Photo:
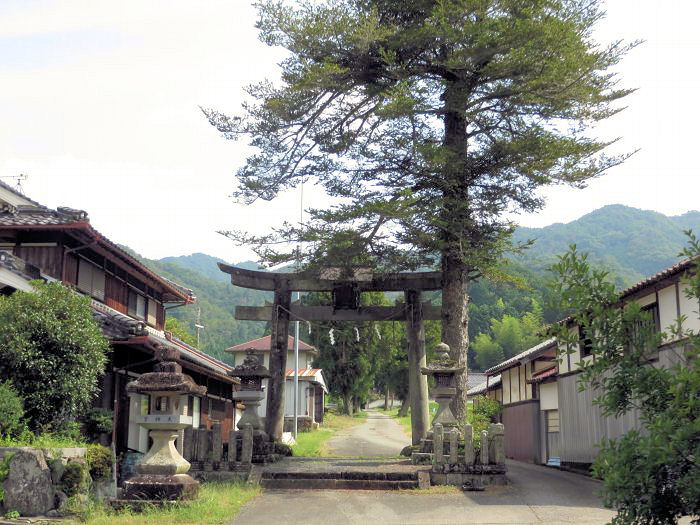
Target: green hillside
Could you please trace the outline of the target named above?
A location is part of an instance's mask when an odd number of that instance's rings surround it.
[[[562,316],[546,283],[548,277],[545,269],[572,244],[576,244],[579,250],[589,252],[591,261],[612,271],[619,287],[628,286],[673,264],[678,260],[677,255],[687,240],[681,231],[689,228],[700,233],[700,212],[691,212],[673,218],[656,212],[641,210],[620,205],[609,205],[566,224],[555,224],[542,228],[519,228],[514,235],[516,241],[535,239],[535,245],[524,254],[512,258],[507,271],[518,278],[520,285],[482,280],[470,284],[470,338],[489,331],[491,319],[507,316],[520,317],[531,310],[533,299],[540,305],[544,322],[554,322]],[[170,310],[168,314],[182,320],[193,333],[197,311],[201,307],[201,350],[228,361],[224,348],[264,335],[265,323],[234,320],[233,315],[235,305],[262,305],[273,298],[271,294],[231,286],[229,276],[219,271],[217,264],[223,260],[201,253],[186,256],[168,257],[158,260],[139,259],[156,272],[193,290],[199,299],[198,304]],[[235,265],[251,269],[259,268],[255,262],[246,261]]]
[[[566,224],[557,223],[543,228],[518,228],[513,236],[516,241],[535,239],[535,245],[516,261],[535,271],[541,271],[556,260],[556,255],[564,253],[571,244],[576,244],[579,251],[588,252],[591,260],[615,274],[620,285],[629,285],[674,264],[678,259],[677,255],[688,240],[683,233],[684,228],[700,232],[700,212],[693,211],[680,216],[669,217],[657,212],[642,210],[621,205],[609,205],[594,211],[576,220]]]
[[[226,362],[231,362],[230,356],[223,351],[229,347],[262,336],[266,323],[234,320],[234,309],[236,305],[244,305],[259,306],[272,299],[271,293],[235,287],[230,284],[230,277],[218,269],[217,262],[225,262],[220,259],[203,254],[179,257],[169,257],[159,260],[145,259],[127,248],[130,253],[155,272],[175,282],[193,290],[198,299],[198,303],[168,310],[168,316],[178,318],[195,334],[195,322],[200,309],[200,323],[205,327],[200,333],[200,350]],[[240,265],[247,268],[258,267],[255,263],[246,262]]]

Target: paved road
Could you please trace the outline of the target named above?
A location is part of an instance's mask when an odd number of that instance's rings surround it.
[[[410,439],[396,421],[390,417],[373,410],[368,410],[368,414],[364,423],[339,432],[326,443],[330,453],[335,456],[370,457],[393,457],[398,456],[400,452],[405,446],[410,445]]]
[[[605,524],[614,516],[613,512],[603,508],[596,492],[601,484],[584,476],[517,462],[509,462],[508,469],[509,486],[493,487],[483,492],[475,492],[448,494],[432,494],[421,491],[398,492],[329,490],[303,491],[268,490],[244,508],[233,524],[259,525],[283,522],[289,524],[451,524],[586,524]]]

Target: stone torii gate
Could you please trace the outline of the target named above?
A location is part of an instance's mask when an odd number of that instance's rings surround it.
[[[421,291],[438,290],[442,289],[442,272],[395,273],[375,275],[362,270],[356,270],[351,278],[341,278],[340,269],[330,269],[317,276],[307,273],[287,273],[254,271],[218,263],[220,270],[231,275],[231,284],[240,287],[274,292],[273,305],[260,307],[236,306],[235,319],[240,320],[272,321],[272,330],[270,354],[265,431],[277,441],[281,439],[284,425],[284,399],[288,333],[290,318],[307,321],[367,321],[402,320],[406,322],[409,345],[408,351],[409,369],[409,398],[411,410],[412,443],[417,444],[426,437],[429,426],[427,377],[421,374],[421,368],[426,366],[425,339],[423,320],[441,320],[441,308],[421,301]],[[360,293],[372,291],[403,291],[406,305],[388,306],[360,306]],[[292,292],[332,292],[333,306],[302,306],[299,302],[291,303]]]

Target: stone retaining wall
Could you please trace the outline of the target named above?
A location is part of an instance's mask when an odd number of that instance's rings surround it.
[[[23,516],[42,516],[57,517],[71,494],[65,492],[90,493],[101,499],[116,497],[116,485],[111,477],[104,480],[91,480],[85,457],[87,448],[70,448],[42,449],[27,447],[17,448],[0,448],[0,461],[11,455],[9,474],[3,482],[4,499],[0,507],[0,512],[17,511]]]

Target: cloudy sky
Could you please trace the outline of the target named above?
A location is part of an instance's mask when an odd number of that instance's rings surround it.
[[[299,214],[299,193],[284,195],[276,201],[243,208],[230,200],[235,170],[245,161],[246,145],[223,140],[201,115],[199,105],[236,113],[246,84],[265,78],[275,79],[281,52],[260,44],[254,27],[255,13],[247,0],[58,0],[0,0],[0,178],[14,186],[13,175],[28,174],[22,185],[27,195],[52,207],[64,205],[87,210],[95,227],[114,241],[127,244],[149,258],[204,252],[233,262],[250,258],[250,252],[215,233],[218,229],[242,228],[261,233],[284,218],[295,220]],[[627,110],[599,128],[601,136],[622,138],[616,147],[624,151],[641,150],[629,160],[579,191],[560,188],[547,191],[548,205],[542,212],[517,218],[522,225],[537,226],[570,221],[606,204],[619,203],[675,216],[697,208],[700,185],[697,167],[700,71],[700,32],[696,31],[700,5],[696,0],[608,0],[608,16],[597,32],[600,41],[645,39],[645,43],[631,52],[619,69],[625,86],[639,89],[626,100]],[[323,197],[306,188],[305,205],[322,202]]]

